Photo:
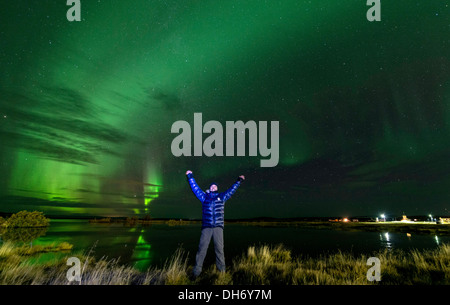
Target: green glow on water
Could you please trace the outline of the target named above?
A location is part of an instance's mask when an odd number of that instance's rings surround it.
[[[139,237],[136,243],[136,245],[131,259],[134,263],[135,267],[140,270],[144,270],[151,266],[152,260],[151,244],[144,240],[143,235],[145,231],[142,229]]]

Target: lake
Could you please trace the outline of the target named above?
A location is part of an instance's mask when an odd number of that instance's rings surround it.
[[[120,262],[135,265],[139,270],[144,270],[151,266],[162,266],[180,246],[188,252],[189,264],[193,265],[198,245],[201,228],[200,224],[177,225],[171,226],[164,224],[154,224],[144,227],[128,227],[121,224],[91,224],[84,220],[53,220],[46,234],[35,240],[32,244],[44,244],[66,242],[74,245],[73,253],[87,253],[95,257],[120,258]],[[232,264],[232,259],[246,252],[248,246],[264,244],[276,245],[281,243],[291,250],[294,256],[299,254],[313,257],[328,253],[334,253],[340,250],[346,252],[371,254],[375,251],[386,249],[432,249],[443,243],[450,243],[450,236],[438,236],[426,234],[413,234],[409,236],[405,233],[397,233],[354,231],[343,231],[339,230],[306,228],[299,226],[274,226],[270,227],[238,224],[226,224],[224,234],[226,262],[228,266]],[[204,266],[208,267],[215,262],[213,242],[211,242]],[[45,254],[41,259],[46,260],[61,254]]]

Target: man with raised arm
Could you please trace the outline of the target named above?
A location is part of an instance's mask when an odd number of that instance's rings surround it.
[[[218,192],[218,185],[215,183],[211,183],[208,190],[205,193],[198,185],[193,176],[192,171],[188,170],[186,173],[187,179],[193,192],[202,204],[202,228],[198,251],[196,255],[196,260],[192,275],[195,278],[199,276],[202,270],[203,264],[211,238],[212,236],[213,239],[216,257],[216,265],[219,271],[224,272],[225,270],[224,245],[223,239],[224,219],[224,204],[235,192],[245,178],[243,175],[239,176],[236,182],[227,190],[221,193]]]

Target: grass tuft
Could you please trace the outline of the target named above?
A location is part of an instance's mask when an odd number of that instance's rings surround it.
[[[366,277],[369,267],[366,263],[369,256],[365,255],[356,256],[345,252],[323,255],[317,258],[297,256],[293,257],[291,251],[282,245],[272,246],[266,245],[249,247],[245,253],[235,259],[226,272],[220,272],[213,266],[206,268],[199,278],[194,281],[189,278],[193,267],[188,265],[188,256],[182,248],[178,249],[162,268],[150,268],[145,272],[140,272],[131,266],[123,265],[116,259],[103,258],[96,260],[88,254],[76,255],[82,263],[82,283],[75,282],[69,283],[66,276],[69,267],[66,264],[67,258],[75,254],[71,254],[66,257],[43,263],[38,263],[31,259],[43,253],[55,251],[71,251],[72,245],[64,243],[58,245],[36,246],[18,246],[6,241],[0,247],[0,284],[17,285],[63,285],[70,284],[93,285],[215,285],[364,285],[372,284],[391,285],[450,285],[450,245],[445,244],[433,250],[390,251],[384,250],[371,255],[379,258],[381,262],[381,282],[369,282]]]

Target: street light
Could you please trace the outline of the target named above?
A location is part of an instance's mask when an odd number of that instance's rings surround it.
[[[386,221],[386,219],[385,214],[381,214],[381,216],[380,214],[381,218],[385,219],[384,220],[385,223]]]
[[[427,215],[430,217],[432,223],[433,219],[431,214]]]

